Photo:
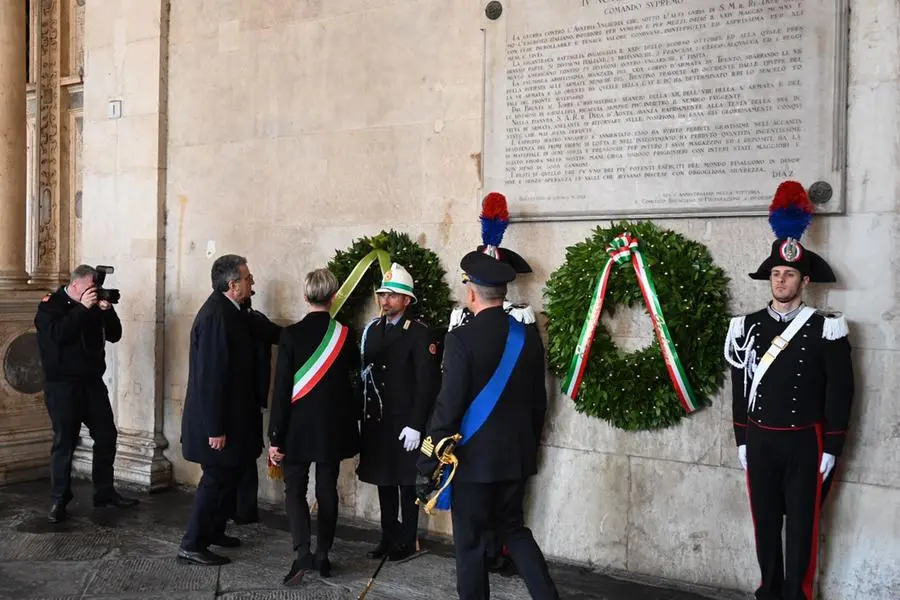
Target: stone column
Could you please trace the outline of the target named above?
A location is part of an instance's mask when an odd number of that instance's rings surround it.
[[[25,3],[18,0],[0,0],[0,358],[2,362],[2,375],[0,379],[0,484],[45,476],[49,462],[49,448],[52,437],[49,420],[41,398],[43,380],[33,325],[34,314],[42,292],[28,290],[25,270],[26,192],[26,21]]]
[[[117,272],[107,277],[105,286],[121,290],[122,301],[115,307],[124,327],[121,342],[107,345],[108,368],[106,377],[119,434],[115,470],[116,479],[151,491],[170,485],[171,465],[162,453],[168,445],[163,433],[164,269],[168,20],[167,0],[142,0],[138,2],[86,2],[84,108],[84,155],[82,260],[87,263],[113,265]],[[82,444],[76,451],[75,468],[82,473],[90,473],[91,439],[82,436]],[[112,101],[121,112],[110,113],[107,108]]]
[[[4,0],[0,4],[0,289],[21,289],[26,282],[25,265],[26,126],[25,86],[26,82],[26,15],[24,2]]]

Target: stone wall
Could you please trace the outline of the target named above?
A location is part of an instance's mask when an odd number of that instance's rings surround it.
[[[144,283],[127,278],[138,291],[158,277],[152,296],[164,304],[164,351],[151,352],[153,303],[133,316],[115,356],[114,394],[120,422],[156,402],[140,384],[163,372],[163,429],[176,481],[196,483],[200,469],[182,460],[178,441],[187,376],[188,336],[192,319],[208,293],[211,258],[229,251],[248,255],[257,284],[256,307],[284,323],[302,318],[301,277],[357,237],[391,227],[409,233],[443,257],[451,285],[458,281],[458,258],[478,243],[479,174],[482,127],[482,2],[474,0],[307,0],[171,2],[167,61],[147,60],[127,34],[148,16],[92,0],[87,13],[85,107],[85,222],[96,223],[97,233],[84,232],[86,254],[99,240],[120,239],[109,248],[110,260],[141,260]],[[847,216],[819,218],[806,241],[830,260],[841,283],[811,291],[810,300],[845,312],[851,324],[858,381],[853,433],[837,474],[840,480],[826,515],[822,588],[826,599],[900,597],[900,406],[893,399],[900,382],[900,298],[897,257],[900,241],[900,5],[894,0],[852,2]],[[757,581],[747,497],[731,434],[729,401],[723,392],[712,406],[666,432],[628,434],[576,413],[569,402],[553,393],[538,474],[528,501],[528,519],[547,554],[557,559],[750,591]],[[767,301],[767,288],[745,277],[768,252],[771,235],[764,218],[671,220],[659,222],[707,245],[732,279],[733,312],[752,311]],[[542,284],[563,259],[566,247],[584,238],[597,222],[513,224],[505,242],[529,258],[536,272],[515,285],[514,296],[541,307]],[[103,115],[107,98],[122,97],[126,105],[143,102],[141,81],[147,77],[169,84],[167,103],[146,106],[152,117],[119,124],[115,140]],[[130,194],[133,182],[154,194],[146,167],[155,167],[166,183],[154,198],[165,207],[164,260],[156,262],[153,227],[140,226],[134,217],[153,206]],[[343,513],[376,522],[378,511],[375,490],[354,480],[352,461],[345,461],[341,482]],[[265,499],[281,503],[281,488],[261,478]],[[450,523],[444,516],[425,523],[431,531],[448,532]],[[114,161],[117,173],[102,173]]]

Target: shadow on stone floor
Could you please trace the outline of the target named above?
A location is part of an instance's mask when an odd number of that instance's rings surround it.
[[[232,600],[320,599],[327,600],[356,599],[378,563],[364,557],[367,550],[377,541],[378,531],[354,523],[342,522],[331,558],[335,569],[329,580],[310,575],[299,589],[284,589],[280,582],[293,557],[286,517],[281,512],[263,511],[260,523],[242,526],[229,525],[229,533],[242,539],[242,547],[221,551],[235,562],[220,568],[181,565],[174,559],[192,501],[191,493],[179,489],[142,497],[142,504],[133,509],[92,508],[89,483],[77,482],[68,521],[54,526],[46,522],[48,482],[34,482],[0,487],[0,599],[31,600],[132,600],[209,600],[217,597]],[[456,597],[452,547],[443,540],[422,541],[424,555],[403,564],[386,564],[366,600],[430,600]],[[656,581],[630,581],[576,567],[553,565],[552,572],[564,600],[699,600],[706,599],[731,600],[747,597],[741,594],[711,590],[692,591],[668,588]],[[517,600],[529,598],[521,578],[491,575],[492,599]]]

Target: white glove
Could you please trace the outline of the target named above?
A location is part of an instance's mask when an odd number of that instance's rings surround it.
[[[827,479],[835,464],[835,456],[831,454],[827,453],[823,453],[821,462],[820,467],[820,472],[822,475],[822,480]]]
[[[743,469],[746,471],[747,469],[746,445],[739,445],[738,448],[738,457]]]
[[[421,433],[409,427],[404,427],[398,439],[403,443],[403,447],[409,452],[416,450],[419,446],[421,439]]]

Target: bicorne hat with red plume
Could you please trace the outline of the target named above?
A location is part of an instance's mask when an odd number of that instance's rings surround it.
[[[769,210],[769,222],[777,239],[773,242],[770,255],[750,277],[757,280],[769,280],[772,267],[783,266],[795,268],[804,276],[809,276],[811,282],[829,283],[837,281],[830,266],[822,257],[807,249],[801,244],[800,239],[812,220],[814,209],[806,191],[800,182],[793,181],[784,181],[778,186]]]
[[[500,246],[509,221],[509,215],[507,201],[503,194],[496,192],[491,192],[484,197],[482,204],[482,211],[480,217],[482,228],[482,244],[478,246],[476,251],[491,256],[499,261],[507,263],[518,273],[531,273],[532,269],[525,259],[514,251]]]

